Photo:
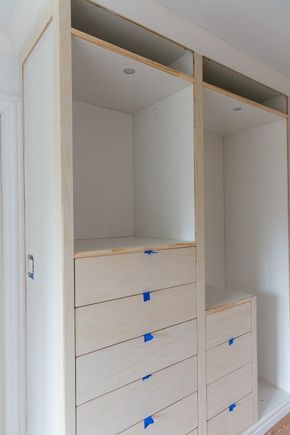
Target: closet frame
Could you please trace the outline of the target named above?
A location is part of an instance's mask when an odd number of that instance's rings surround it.
[[[194,61],[194,76],[192,77],[108,43],[71,27],[70,0],[51,0],[45,13],[26,44],[21,54],[21,95],[23,99],[23,87],[24,65],[49,25],[53,27],[54,74],[55,128],[56,126],[55,139],[58,150],[59,179],[61,226],[62,292],[59,296],[58,302],[60,309],[59,315],[62,326],[59,345],[60,352],[62,404],[62,434],[69,435],[76,434],[75,364],[74,255],[73,202],[72,114],[71,40],[73,36],[92,42],[105,48],[156,68],[175,76],[188,80],[194,85],[194,110],[195,114],[194,129],[194,137],[195,203],[196,259],[197,281],[198,362],[198,391],[199,435],[206,435],[206,393],[205,372],[206,368],[205,359],[205,277],[204,180],[204,133],[203,110],[203,89],[207,88],[260,108],[269,112],[278,114],[288,120],[288,141],[287,145],[288,161],[288,227],[290,239],[290,119],[288,115],[229,92],[203,81],[203,56],[192,50]],[[290,113],[290,98],[288,98],[288,113]],[[88,0],[96,5],[98,1]],[[23,126],[25,115],[23,110]]]

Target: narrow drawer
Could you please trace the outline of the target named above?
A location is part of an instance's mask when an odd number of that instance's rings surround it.
[[[206,316],[206,348],[209,349],[225,342],[231,338],[235,338],[246,333],[251,331],[252,327],[252,306],[251,301],[242,305],[220,311]]]
[[[195,393],[158,412],[152,416],[154,421],[155,422],[146,428],[146,434],[159,435],[171,434],[178,435],[185,435],[191,433],[192,429],[197,427],[198,423],[197,398],[197,393]],[[128,435],[144,435],[144,420],[121,434]]]
[[[207,418],[210,419],[227,408],[232,404],[237,402],[252,392],[253,388],[253,382],[252,363],[245,366],[226,376],[207,386]]]
[[[77,425],[78,435],[114,435],[129,428],[148,417],[156,414],[159,410],[167,407],[197,390],[197,360],[195,356],[161,371],[154,374],[147,380],[140,380],[77,407]]]
[[[76,352],[77,356],[93,351],[164,328],[186,321],[191,320],[196,317],[196,288],[195,284],[191,284],[178,287],[152,292],[149,301],[144,302],[143,295],[138,295],[84,307],[76,308]]]
[[[154,332],[154,340],[144,342],[143,336],[76,358],[76,385],[77,405],[107,393],[139,379],[148,374],[155,372],[197,354],[196,319],[188,322]]]
[[[253,395],[249,395],[240,401],[236,403],[236,408],[231,412],[227,409],[212,419],[208,421],[208,435],[236,435],[241,433],[244,431],[254,423],[254,404]]]
[[[227,342],[211,349],[206,352],[207,366],[207,385],[226,375],[251,362],[252,362],[252,334],[248,333],[233,340],[234,341]]]
[[[185,284],[196,282],[195,271],[195,248],[180,248],[176,249],[161,250],[158,254],[148,255],[141,253],[124,254],[90,258],[75,259],[75,289],[76,307],[138,294],[147,289],[154,290]]]

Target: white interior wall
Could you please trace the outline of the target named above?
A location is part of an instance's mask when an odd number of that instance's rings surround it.
[[[80,102],[74,101],[73,106],[74,173],[74,214],[75,238],[80,239],[110,237],[132,236],[134,231],[133,220],[133,151],[132,118],[131,114],[111,110]]]
[[[27,253],[33,254],[35,263],[35,279],[27,279],[26,305],[27,327],[27,434],[32,435],[59,435],[64,433],[64,427],[62,354],[63,350],[62,343],[62,318],[60,314],[62,305],[62,284],[61,207],[61,188],[59,160],[59,150],[56,145],[55,134],[54,65],[54,37],[53,24],[51,23],[33,49],[24,66],[24,99],[25,117],[24,130],[25,152],[26,246]]]
[[[185,73],[189,75],[193,76],[194,70],[193,72],[194,63],[193,52],[189,52],[177,59],[169,65],[172,68]]]
[[[0,93],[12,95],[19,95],[19,61],[17,56],[8,55],[8,54],[0,52]]]
[[[264,380],[285,390],[290,390],[289,374],[290,360],[289,335],[289,294],[288,271],[288,241],[287,172],[286,121],[279,121],[234,135],[226,137],[224,143],[225,202],[226,240],[226,283],[228,287],[240,289],[257,295],[258,323],[258,360],[259,376]]]
[[[141,111],[134,114],[134,186],[135,208],[135,234],[140,236],[189,240],[195,240],[194,217],[194,183],[193,164],[194,160],[193,115],[193,90],[190,86]]]
[[[224,219],[224,169],[223,161],[224,157],[223,146],[223,136],[206,133],[204,140],[205,184],[205,268],[206,284],[214,286],[225,287],[225,237],[224,228],[225,224]]]

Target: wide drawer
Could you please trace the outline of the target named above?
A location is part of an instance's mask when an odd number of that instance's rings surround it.
[[[225,342],[232,338],[235,338],[246,333],[251,331],[252,327],[252,303],[250,302],[231,308],[226,309],[206,316],[206,348],[209,349]]]
[[[132,426],[194,392],[197,390],[197,358],[193,357],[153,374],[149,379],[134,382],[124,387],[77,407],[77,425],[78,435],[114,435]]]
[[[231,404],[235,403],[253,391],[253,372],[252,364],[249,364],[241,368],[226,376],[207,386],[207,418],[209,419],[213,417],[230,406]]]
[[[197,427],[198,423],[197,398],[197,393],[195,393],[158,412],[152,416],[154,422],[146,428],[146,434],[159,435],[184,435],[192,433],[192,429]],[[144,420],[121,434],[128,435],[144,435]]]
[[[133,338],[192,319],[196,317],[196,284],[190,284],[183,286],[152,292],[148,301],[144,302],[143,295],[134,296],[78,308],[76,310],[76,352],[77,356]]]
[[[78,405],[92,399],[137,380],[148,374],[155,372],[192,356],[197,353],[196,320],[192,320],[178,325],[154,332],[154,339],[146,342],[142,336],[77,358],[76,361],[76,393]]]
[[[75,259],[75,299],[76,306],[86,305],[141,293],[146,289],[153,290],[191,283],[196,281],[195,270],[195,248],[180,248],[176,249],[161,250],[158,254],[149,255],[142,253],[122,254],[118,255],[88,258]]]
[[[231,413],[228,409],[219,414],[215,417],[208,421],[208,435],[236,435],[241,433],[254,423],[254,404],[253,395],[249,395],[236,403],[236,406]]]
[[[252,334],[248,333],[235,339],[220,345],[211,349],[206,352],[207,368],[207,384],[209,384],[224,376],[249,363],[252,361]]]

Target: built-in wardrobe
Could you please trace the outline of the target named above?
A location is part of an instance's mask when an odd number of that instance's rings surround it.
[[[165,435],[235,435],[247,431],[258,434],[261,426],[286,409],[289,399],[287,342],[289,329],[287,161],[287,122],[286,97],[182,46],[98,6],[96,0],[53,1],[43,22],[22,55],[22,80],[25,177],[26,277],[27,433],[31,435],[130,435],[143,433]]]

